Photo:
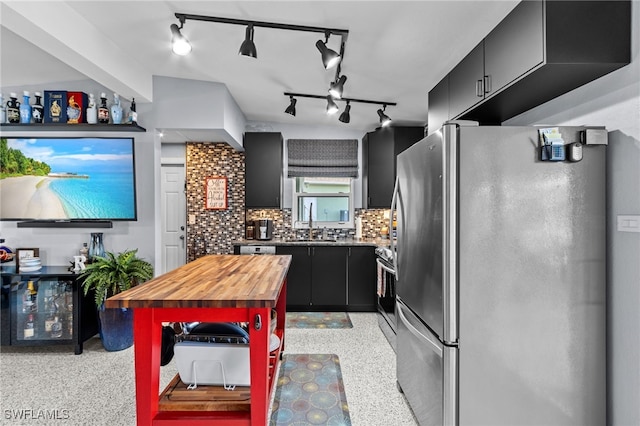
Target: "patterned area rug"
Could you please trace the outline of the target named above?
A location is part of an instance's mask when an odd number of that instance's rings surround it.
[[[343,384],[339,358],[334,354],[285,354],[281,364],[274,399],[270,421],[270,426],[305,425],[351,426],[348,406]]]
[[[286,317],[286,327],[291,328],[310,329],[308,328],[319,329],[325,328],[329,329],[352,328],[353,326],[348,313],[344,312],[287,312]]]

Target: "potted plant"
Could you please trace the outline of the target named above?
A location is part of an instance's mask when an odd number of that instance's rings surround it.
[[[105,308],[104,303],[107,298],[131,288],[152,278],[153,274],[153,267],[149,262],[137,256],[137,249],[118,253],[106,252],[104,257],[93,257],[92,261],[80,275],[85,295],[94,290],[96,307],[98,308],[100,323],[100,336],[106,351],[116,351],[125,349],[133,345],[133,313],[131,309],[123,308]]]

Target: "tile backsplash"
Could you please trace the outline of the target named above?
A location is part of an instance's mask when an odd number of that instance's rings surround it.
[[[187,256],[190,261],[207,254],[233,254],[233,242],[245,238],[245,221],[268,218],[273,220],[273,238],[282,239],[307,238],[307,231],[302,229],[293,230],[291,209],[244,209],[245,191],[245,178],[244,153],[235,150],[224,143],[191,142],[186,144],[186,179],[187,217],[195,218],[195,222],[187,225]],[[206,210],[204,199],[205,177],[222,176],[227,177],[227,210]],[[356,209],[355,215],[362,218],[363,238],[379,237],[381,228],[387,224],[383,209]],[[355,229],[337,229],[327,228],[328,238],[355,238]]]

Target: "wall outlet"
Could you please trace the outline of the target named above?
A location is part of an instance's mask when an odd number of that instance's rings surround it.
[[[192,225],[196,224],[196,215],[194,214],[189,214],[189,224]]]

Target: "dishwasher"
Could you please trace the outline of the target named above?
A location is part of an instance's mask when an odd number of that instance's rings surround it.
[[[260,245],[244,245],[240,247],[240,255],[276,255],[276,246]]]

